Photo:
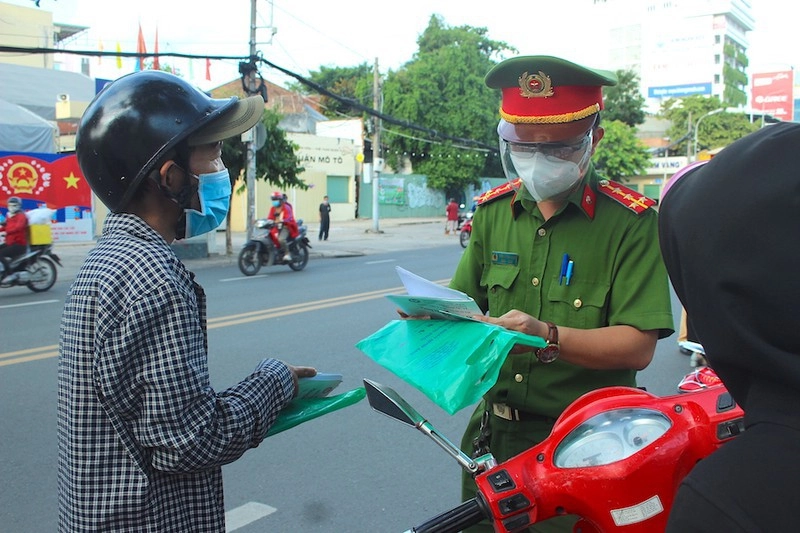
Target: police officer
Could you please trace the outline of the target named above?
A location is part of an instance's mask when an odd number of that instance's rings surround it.
[[[488,72],[485,84],[502,91],[498,131],[503,167],[509,182],[482,195],[474,217],[471,239],[450,285],[472,296],[487,315],[481,320],[547,339],[546,347],[533,352],[515,348],[504,363],[498,381],[478,405],[463,436],[462,447],[480,454],[489,451],[501,462],[544,440],[562,410],[584,393],[605,386],[636,386],[636,372],[646,367],[652,359],[657,339],[671,335],[673,328],[668,282],[658,245],[656,212],[651,209],[654,201],[598,175],[590,158],[604,134],[599,113],[603,106],[602,87],[617,84],[614,75],[550,56],[522,56],[503,61]],[[569,515],[535,526],[534,531],[570,531],[575,518]],[[471,477],[464,475],[463,499],[474,497],[475,485]],[[480,525],[473,531],[492,531],[488,526]]]

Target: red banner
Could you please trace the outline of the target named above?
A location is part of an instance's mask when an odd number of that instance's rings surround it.
[[[20,197],[24,211],[45,207],[54,211],[51,221],[54,241],[79,241],[92,239],[92,192],[81,172],[75,155],[31,153],[0,152],[0,205],[4,214],[7,198],[11,196]]]
[[[793,121],[794,107],[793,88],[794,82],[792,70],[767,73],[752,74],[751,107],[753,111],[771,115],[776,118],[783,121]]]

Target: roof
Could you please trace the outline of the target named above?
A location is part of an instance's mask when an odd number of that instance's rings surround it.
[[[66,94],[74,101],[91,101],[95,95],[95,81],[87,76],[78,73],[9,64],[0,62],[0,94],[4,100],[23,107],[47,120],[55,120],[55,107],[59,95]]]

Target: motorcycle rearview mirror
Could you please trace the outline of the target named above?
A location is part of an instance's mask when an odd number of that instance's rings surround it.
[[[479,464],[464,453],[455,445],[442,435],[418,412],[395,391],[389,387],[365,378],[363,381],[365,386],[368,402],[373,409],[389,417],[416,428],[429,437],[452,457],[467,471],[474,475],[480,472],[488,463]]]
[[[370,380],[363,379],[369,404],[375,410],[389,417],[416,428],[418,428],[426,420],[395,391],[391,388]]]

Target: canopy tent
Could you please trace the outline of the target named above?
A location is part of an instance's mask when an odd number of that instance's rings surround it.
[[[95,81],[87,76],[78,73],[56,70],[0,63],[0,94],[4,100],[23,107],[47,120],[55,120],[55,107],[60,95],[66,95],[74,101],[90,102],[95,94]]]
[[[0,99],[0,151],[19,152],[29,152],[53,154],[57,152],[57,127],[34,113],[22,107]]]

